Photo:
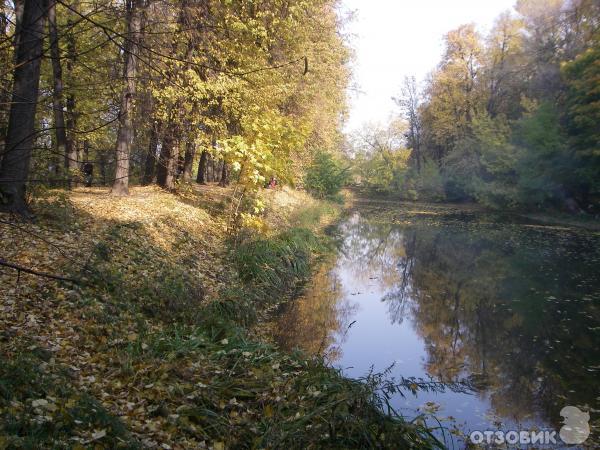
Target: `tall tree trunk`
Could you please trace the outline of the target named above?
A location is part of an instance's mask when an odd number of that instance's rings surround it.
[[[209,181],[212,182],[214,182],[216,178],[215,175],[215,159],[211,156],[209,161],[210,165],[209,164],[210,170]]]
[[[193,163],[196,151],[195,143],[191,142],[187,142],[186,144],[184,160],[183,166],[182,177],[183,181],[190,181],[192,178],[193,167]]]
[[[25,3],[25,0],[14,0],[15,27],[14,38],[13,36],[14,56],[14,61],[17,61],[18,52],[17,52],[20,40],[21,40],[21,33]]]
[[[158,145],[158,131],[159,125],[156,123],[154,123],[151,128],[149,144],[144,167],[144,172],[142,180],[142,185],[149,185],[153,183],[155,176]]]
[[[66,148],[66,152],[64,156],[64,168],[67,175],[67,182],[69,186],[73,187],[77,185],[77,179],[76,172],[78,168],[78,142],[74,136],[77,125],[76,100],[74,94],[68,94],[66,101],[67,112],[66,123],[66,130],[68,130],[71,135],[67,137]]]
[[[1,75],[0,96],[0,163],[5,142],[10,104],[12,80],[10,74],[5,69]],[[7,42],[9,37],[9,7],[8,2],[2,1],[2,9],[0,13],[0,34],[3,41]],[[12,50],[9,45],[2,45],[0,48],[0,60],[6,61],[8,62]]]
[[[64,169],[66,173],[68,186],[72,187],[77,185],[77,179],[75,176],[78,169],[77,142],[75,138],[75,132],[77,125],[76,100],[74,93],[68,93],[66,100],[67,113],[66,120],[66,132],[68,132],[66,143],[66,151],[64,155]],[[74,65],[77,57],[76,40],[73,30],[75,23],[73,19],[73,14],[70,10],[67,27],[70,31],[67,35],[67,70],[72,80],[73,78]],[[79,7],[79,1],[75,1],[71,7],[75,9]]]
[[[16,212],[28,216],[30,213],[26,203],[26,185],[29,173],[29,165],[33,150],[35,129],[35,116],[38,97],[41,61],[43,50],[44,24],[47,4],[46,0],[26,0],[24,7],[13,80],[12,100],[9,118],[6,143],[0,169],[0,209]]]
[[[197,177],[196,179],[197,183],[202,184],[206,184],[206,180],[207,160],[208,152],[204,149],[201,154],[200,161],[199,161]]]
[[[56,18],[56,0],[50,0],[48,12],[48,24],[50,43],[50,50],[52,62],[53,79],[54,83],[53,92],[53,110],[55,134],[55,152],[58,157],[68,158],[67,149],[67,138],[65,124],[63,94],[63,78],[59,42],[59,36]],[[69,163],[67,169],[71,168]],[[69,172],[66,176],[69,177]]]
[[[166,130],[162,145],[157,172],[157,184],[163,188],[169,190],[174,189],[175,174],[178,151],[175,144],[173,129],[169,125]]]
[[[119,127],[116,148],[116,167],[115,178],[111,193],[115,195],[129,195],[129,167],[131,147],[133,140],[133,119],[134,97],[136,93],[136,71],[142,21],[141,16],[141,11],[143,7],[143,0],[127,0],[127,37],[125,45],[125,58],[124,77],[126,84],[122,94],[119,118]]]
[[[100,169],[100,173],[102,181],[102,185],[106,187],[107,181],[107,156],[106,152],[101,152],[98,157],[99,161]]]
[[[226,187],[229,183],[229,177],[227,165],[225,161],[223,159],[222,163],[221,176],[219,184],[219,186],[224,187]]]

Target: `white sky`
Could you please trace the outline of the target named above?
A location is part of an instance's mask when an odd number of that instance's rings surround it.
[[[485,33],[500,13],[512,8],[517,0],[342,0],[343,10],[356,12],[356,17],[347,27],[347,31],[353,35],[352,42],[356,58],[353,64],[354,81],[361,93],[350,92],[350,114],[346,129],[351,132],[366,122],[385,122],[397,109],[390,97],[399,95],[404,75],[414,75],[420,82],[436,66],[442,55],[444,34],[462,24],[476,23],[480,31]]]

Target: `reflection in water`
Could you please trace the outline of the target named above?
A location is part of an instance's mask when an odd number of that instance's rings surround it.
[[[300,348],[310,354],[326,354],[331,361],[339,359],[339,348],[349,324],[349,318],[354,312],[350,303],[344,299],[339,278],[326,265],[313,276],[311,287],[300,300],[286,305],[286,309],[279,317],[274,331],[275,337],[282,347],[291,349]]]
[[[481,389],[474,395],[452,393],[440,394],[420,394],[416,402],[397,398],[398,407],[414,407],[429,401],[440,403],[443,411],[471,429],[497,425],[526,427],[534,424],[559,429],[560,411],[564,405],[576,405],[594,414],[599,410],[600,332],[600,273],[600,237],[589,234],[511,224],[482,225],[475,222],[442,221],[434,225],[416,222],[404,225],[377,222],[356,214],[339,228],[345,240],[335,267],[320,272],[305,298],[293,304],[280,321],[280,342],[288,348],[297,347],[313,353],[328,350],[330,358],[351,376],[365,375],[371,365],[380,371],[395,362],[397,373],[405,376],[432,377],[447,382],[468,378],[477,381]]]

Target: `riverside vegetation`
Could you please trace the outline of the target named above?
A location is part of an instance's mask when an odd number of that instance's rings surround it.
[[[600,6],[596,0],[520,0],[515,2],[515,11],[500,14],[486,35],[482,35],[475,24],[466,24],[448,32],[444,39],[444,51],[438,64],[422,84],[410,77],[404,80],[403,87],[396,100],[402,115],[389,123],[369,125],[354,134],[349,146],[355,167],[355,179],[371,191],[407,200],[463,202],[475,202],[489,209],[531,212],[549,211],[597,218],[600,211],[600,138],[599,134],[600,106],[598,90],[600,51]]]
[[[45,272],[57,272],[78,281],[74,284],[23,273],[18,280],[8,271],[1,272],[4,289],[0,295],[1,319],[0,358],[0,448],[367,448],[433,448],[439,445],[420,420],[410,423],[384,413],[376,379],[350,380],[312,356],[281,351],[264,336],[260,329],[274,307],[293,296],[331,244],[322,229],[338,217],[342,206],[290,190],[265,192],[265,229],[242,232],[234,240],[226,230],[230,190],[209,186],[172,194],[153,188],[134,188],[128,198],[115,198],[98,189],[77,189],[67,196],[57,191],[37,203],[38,222],[25,228],[17,222],[2,228],[2,241],[15,243],[3,249],[11,259]]]

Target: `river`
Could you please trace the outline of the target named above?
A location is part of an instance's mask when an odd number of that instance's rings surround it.
[[[562,422],[560,411],[566,405],[577,406],[597,420],[600,407],[600,235],[593,232],[532,223],[500,216],[441,206],[421,205],[379,205],[372,203],[356,209],[335,230],[340,251],[332,262],[322,267],[301,299],[288,305],[278,321],[277,339],[282,346],[322,354],[350,378],[387,371],[386,378],[414,377],[418,379],[438,381],[455,388],[393,395],[391,405],[407,418],[431,414],[442,421],[445,431],[456,430],[466,436],[473,430],[502,430],[560,429]]]

